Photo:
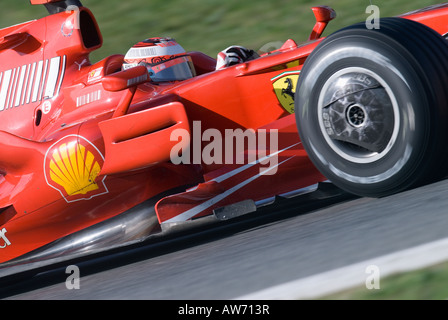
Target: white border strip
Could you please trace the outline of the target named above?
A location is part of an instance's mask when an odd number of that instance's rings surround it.
[[[380,281],[385,277],[396,273],[412,271],[441,263],[448,260],[448,238],[432,242],[412,248],[368,260],[345,267],[337,269],[272,287],[242,296],[235,298],[238,300],[285,300],[312,299],[339,292],[357,286],[364,286],[369,275],[366,271],[367,267],[373,265],[378,266],[380,273]]]

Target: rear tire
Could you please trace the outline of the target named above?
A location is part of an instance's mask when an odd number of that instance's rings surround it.
[[[322,41],[307,59],[300,75],[295,98],[295,111],[298,130],[305,148],[316,167],[333,183],[346,191],[362,196],[379,197],[389,195],[443,177],[446,173],[448,126],[448,42],[432,29],[417,22],[400,18],[381,19],[379,30],[368,30],[364,24],[359,24],[340,30]]]

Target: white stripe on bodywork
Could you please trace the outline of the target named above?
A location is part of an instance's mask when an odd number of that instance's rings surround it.
[[[45,92],[44,94],[44,98],[51,98],[54,96],[57,82],[59,76],[60,64],[61,57],[57,56],[59,57],[55,57],[50,60],[50,64],[48,78],[46,82]]]
[[[23,84],[24,86],[25,75],[27,71],[27,65],[23,65],[21,68],[18,83],[18,87],[16,93],[15,101],[14,106],[16,107],[20,105],[22,96]]]
[[[5,71],[2,76],[2,79],[0,93],[0,110],[4,110],[6,105],[6,100],[8,95],[9,87],[10,82],[12,73],[12,69]]]
[[[293,158],[294,157],[290,157],[279,163],[274,166],[267,168],[263,171],[238,184],[213,198],[206,201],[201,204],[178,215],[164,222],[165,223],[181,222],[190,219],[196,215],[209,208],[215,204],[258,178],[263,175],[267,172],[277,167]],[[282,151],[287,150],[293,146],[287,148],[270,155],[271,157],[277,154]],[[254,166],[249,164],[242,167],[248,168]],[[226,176],[222,181],[230,177],[231,176]],[[217,181],[216,179],[211,181]],[[233,171],[237,171],[238,169]],[[231,175],[235,175],[235,173]]]
[[[58,56],[50,59],[38,61],[0,72],[0,111],[8,109],[33,102],[41,101],[43,97],[49,99],[59,94],[62,84],[65,72],[66,55],[62,56]]]
[[[25,78],[24,80],[24,84],[22,98],[20,103],[22,106],[25,102],[27,90],[29,86],[29,78],[31,70],[31,64],[29,64],[25,66],[27,66]]]
[[[37,63],[35,61],[32,65],[31,69],[30,74],[27,81],[28,83],[28,87],[26,97],[26,104],[30,103],[31,95],[32,90],[33,86],[34,79],[36,67]]]
[[[9,92],[7,101],[6,106],[7,104],[6,108],[12,108],[13,106],[13,102],[16,89],[17,80],[18,76],[17,77],[18,69],[20,68],[14,68],[13,70],[13,74],[11,78],[11,86]]]
[[[302,143],[300,142],[299,142],[276,152],[268,155],[260,159],[256,160],[241,167],[231,171],[211,180],[219,183],[251,167],[272,157],[277,155],[282,152],[299,145]]]
[[[60,91],[64,77],[65,73],[66,63],[66,55],[63,56],[62,66],[61,75],[58,86],[57,90],[55,94],[56,95],[58,95]]]
[[[38,62],[33,89],[32,98],[31,102],[36,102],[38,98],[39,91],[41,78],[42,78],[43,66],[43,62],[42,60]]]
[[[39,91],[39,95],[38,100],[39,102],[40,100],[41,102],[44,91],[44,87],[46,83],[47,76],[48,70],[49,61],[48,58],[45,62],[44,72],[43,74],[41,87]]]

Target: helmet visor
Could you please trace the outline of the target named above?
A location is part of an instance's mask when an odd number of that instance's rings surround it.
[[[173,81],[177,81],[189,79],[195,76],[195,74],[191,57],[187,56],[178,56],[178,57],[155,64],[151,64],[147,63],[143,64],[147,67],[151,80],[155,82]]]

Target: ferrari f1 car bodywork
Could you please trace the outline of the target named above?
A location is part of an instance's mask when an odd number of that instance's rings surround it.
[[[50,14],[46,17],[0,30],[0,260],[3,270],[22,264],[82,254],[143,240],[167,227],[209,216],[222,219],[252,211],[279,195],[300,194],[329,179],[346,190],[363,195],[381,196],[399,191],[422,182],[444,156],[437,147],[445,140],[445,95],[437,95],[446,88],[447,48],[442,36],[447,32],[448,5],[442,5],[386,20],[379,30],[367,30],[365,26],[357,25],[324,39],[321,35],[327,23],[336,16],[329,7],[313,7],[317,21],[307,43],[299,45],[290,39],[279,49],[253,60],[221,70],[215,70],[215,60],[200,52],[190,52],[197,76],[180,82],[156,83],[150,81],[146,68],[141,66],[122,71],[123,55],[113,55],[92,65],[88,54],[102,45],[102,38],[93,14],[78,1],[31,0],[31,4],[45,5]],[[427,49],[417,42],[411,46],[404,43],[410,33],[426,43]]]

